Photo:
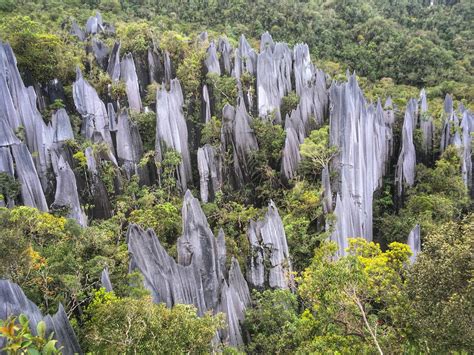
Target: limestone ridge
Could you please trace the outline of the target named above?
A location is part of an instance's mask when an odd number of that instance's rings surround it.
[[[219,333],[220,340],[235,346],[243,344],[242,336],[240,327],[243,320],[245,308],[250,304],[249,288],[241,272],[240,267],[236,259],[232,259],[230,269],[226,269],[225,257],[226,253],[224,234],[222,229],[216,239],[210,229],[205,216],[198,200],[193,197],[189,190],[184,197],[182,212],[183,224],[183,234],[178,240],[178,262],[169,256],[152,230],[143,231],[139,226],[133,224],[128,228],[127,239],[130,255],[130,271],[137,269],[144,275],[144,286],[151,291],[154,302],[163,302],[170,307],[178,303],[193,304],[198,310],[198,314],[203,315],[206,311],[225,312],[228,326]]]
[[[60,304],[57,313],[52,316],[43,316],[38,307],[26,297],[20,287],[16,284],[6,280],[0,280],[0,319],[6,319],[11,316],[18,316],[23,313],[28,317],[31,330],[34,334],[36,331],[36,325],[43,320],[46,324],[46,334],[48,335],[54,331],[54,337],[57,341],[57,346],[62,348],[62,353],[67,355],[78,354],[82,354],[80,347],[73,329],[69,321],[62,305]],[[0,338],[0,349],[5,346],[3,338]]]
[[[349,77],[349,82],[342,84],[333,83],[330,90],[330,98],[332,105],[330,117],[330,144],[337,147],[339,152],[332,162],[331,170],[338,173],[339,179],[335,185],[336,198],[335,213],[337,219],[331,239],[339,244],[339,255],[344,255],[345,250],[348,246],[348,238],[357,237],[363,237],[368,240],[372,240],[372,218],[373,194],[381,185],[383,176],[390,157],[392,129],[379,101],[376,105],[367,103],[358,85],[355,74]]]

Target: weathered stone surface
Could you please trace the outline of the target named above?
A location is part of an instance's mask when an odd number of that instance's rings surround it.
[[[164,79],[164,67],[161,58],[161,56],[157,48],[153,44],[153,47],[148,49],[147,56],[149,75],[149,83],[161,83]]]
[[[82,30],[79,26],[76,21],[73,21],[72,24],[71,28],[70,33],[75,36],[81,41],[84,41],[86,37],[84,30]]]
[[[97,62],[102,69],[105,70],[107,69],[109,54],[109,49],[106,44],[99,39],[95,37],[92,40],[92,51]]]
[[[137,126],[132,122],[130,120],[126,111],[122,111],[119,115],[116,135],[117,149],[117,156],[120,163],[126,172],[128,178],[135,174],[139,174],[139,163],[143,153],[143,146]]]
[[[227,74],[230,75],[232,71],[232,63],[233,49],[228,40],[226,37],[219,37],[217,49],[221,56],[220,58],[221,72],[223,71]]]
[[[203,116],[204,123],[208,123],[211,119],[211,116],[210,99],[208,90],[207,85],[203,85],[202,94],[203,107],[203,111],[204,117]]]
[[[73,96],[75,105],[77,110],[82,116],[82,120],[81,134],[88,139],[92,140],[94,134],[99,134],[103,140],[107,143],[113,152],[113,145],[109,129],[109,120],[106,108],[96,91],[83,77],[81,71],[77,68],[76,75],[76,80],[73,85]]]
[[[200,148],[199,147],[197,154],[198,168],[200,179],[200,194],[202,203],[206,203],[214,200],[216,193],[220,191],[223,183],[222,178],[222,164],[220,155],[213,146],[207,144]]]
[[[102,17],[100,13],[96,11],[96,15],[94,16],[89,17],[86,24],[85,31],[86,35],[92,34],[93,35],[103,31],[104,30],[103,25]]]
[[[121,45],[119,41],[117,41],[114,45],[108,61],[107,72],[112,80],[113,81],[118,81],[120,78],[121,71],[120,58],[120,51]]]
[[[113,287],[109,276],[108,267],[104,268],[101,274],[101,283],[102,287],[104,287],[107,292],[111,292],[113,291]]]
[[[108,103],[107,105],[108,123],[108,130],[111,132],[116,132],[118,128],[117,125],[118,125],[117,121],[116,114],[114,107],[112,103]]]
[[[264,117],[272,113],[275,113],[275,120],[277,123],[281,122],[280,109],[281,99],[291,91],[291,80],[292,58],[291,52],[287,45],[283,43],[278,43],[274,44],[268,32],[262,36],[261,43],[261,52],[258,56],[257,65],[257,92],[259,116]]]
[[[73,140],[74,136],[69,117],[67,113],[64,109],[58,109],[52,116],[52,126],[54,134],[53,135],[53,142],[56,143],[63,142],[69,140]]]
[[[243,34],[239,40],[239,45],[235,53],[234,71],[233,74],[236,78],[240,78],[243,73],[247,72],[253,75],[257,74],[256,73],[257,65],[257,56],[256,52],[252,49],[250,45]]]
[[[296,93],[301,96],[305,87],[308,87],[313,75],[313,68],[311,62],[309,51],[309,48],[307,44],[297,44],[294,48],[293,53],[294,63],[294,67],[295,83]]]
[[[178,263],[168,255],[151,229],[144,231],[139,227],[133,224],[128,228],[127,239],[130,255],[130,270],[138,269],[144,276],[145,287],[151,291],[154,302],[164,302],[170,307],[178,303],[194,304],[197,308],[200,315],[207,311],[220,312],[226,313],[228,327],[219,332],[220,341],[236,346],[243,344],[240,326],[243,320],[245,309],[250,302],[249,289],[241,272],[237,260],[233,259],[227,278],[225,270],[225,256],[226,252],[224,235],[221,230],[217,239],[213,235],[198,201],[188,191],[185,195],[182,209],[183,223],[183,236],[178,239]]]
[[[3,146],[9,146],[13,144],[19,144],[20,140],[16,137],[9,125],[7,121],[1,118],[0,119],[0,147]]]
[[[420,93],[420,127],[422,134],[423,142],[422,146],[424,154],[429,154],[433,149],[434,125],[432,117],[428,114],[428,106],[427,102],[426,93],[423,88]]]
[[[334,231],[330,238],[339,244],[339,255],[344,255],[348,242],[348,238],[355,237],[363,237],[368,240],[372,240],[372,225],[373,193],[381,186],[382,178],[389,160],[392,134],[391,126],[386,121],[386,117],[379,101],[376,106],[372,104],[367,104],[357,83],[355,75],[351,75],[347,83],[341,84],[332,84],[330,91],[331,110],[330,119],[330,145],[338,147],[339,153],[332,161],[331,168],[332,172],[337,172],[339,178],[335,185],[335,189],[337,193],[335,210],[336,220]]]
[[[215,45],[214,42],[211,42],[207,51],[207,56],[205,60],[205,63],[207,70],[208,73],[212,73],[216,74],[220,76],[221,74],[218,55],[217,54],[217,50]]]
[[[15,107],[7,84],[6,77],[0,73],[0,121],[6,122],[13,129],[17,129],[20,125],[20,118],[17,111]],[[2,135],[2,131],[0,131],[0,135]]]
[[[272,200],[268,206],[268,210],[263,221],[255,222],[251,220],[248,230],[248,234],[251,250],[247,274],[247,280],[251,286],[261,289],[266,287],[286,289],[290,288],[292,284],[291,279],[291,266],[286,237],[282,221],[275,205]]]
[[[166,51],[165,50],[164,59],[164,81],[166,84],[170,83],[172,76],[172,66],[170,56],[168,52]]]
[[[295,131],[292,127],[285,128],[286,134],[285,143],[284,148],[282,153],[281,170],[281,175],[283,182],[287,183],[294,177],[301,158],[299,150],[300,142],[297,135]]]
[[[82,354],[80,347],[73,329],[69,321],[62,305],[60,305],[57,313],[52,316],[44,316],[36,305],[26,297],[22,290],[18,285],[7,280],[0,280],[0,319],[4,320],[11,316],[18,316],[23,313],[28,317],[32,331],[35,335],[37,324],[43,320],[46,324],[46,334],[49,336],[54,331],[54,337],[57,341],[57,347],[62,347],[62,353],[67,355],[71,354]],[[0,337],[0,348],[4,347],[4,340]]]
[[[182,160],[177,172],[179,181],[182,191],[186,191],[187,184],[192,178],[191,163],[188,142],[188,133],[186,123],[183,112],[183,96],[180,83],[177,79],[173,79],[170,84],[170,89],[168,92],[164,85],[157,93],[157,120],[156,143],[156,156],[158,161],[162,161],[167,149],[172,149],[181,154]]]
[[[136,111],[141,111],[142,105],[139,86],[138,79],[136,72],[135,64],[131,53],[127,53],[123,58],[121,64],[121,70],[120,74],[121,78],[126,84],[126,90],[129,106],[132,109]]]
[[[408,237],[407,243],[410,247],[412,254],[410,257],[410,262],[413,263],[416,261],[417,256],[421,251],[421,243],[420,230],[420,226],[421,225],[417,224],[410,233]]]
[[[462,130],[462,157],[461,155],[462,174],[463,180],[465,184],[471,192],[471,196],[474,191],[473,171],[472,154],[472,137],[474,130],[474,117],[468,110],[464,110],[462,114],[461,128]]]
[[[48,207],[46,201],[39,178],[30,153],[25,144],[21,143],[22,144],[16,144],[11,146],[15,165],[16,174],[21,185],[21,195],[24,205],[25,205],[37,208],[43,211],[48,211]]]
[[[84,227],[87,225],[87,219],[81,207],[79,199],[76,181],[74,173],[67,162],[66,162],[62,156],[56,157],[58,156],[53,155],[53,167],[56,178],[56,188],[55,199],[51,208],[58,209],[67,209],[67,217],[76,220],[78,224]]]
[[[402,131],[402,146],[397,165],[396,179],[398,195],[401,196],[405,186],[413,186],[415,178],[416,156],[415,148],[413,140],[413,134],[415,127],[415,118],[417,110],[417,100],[411,99],[408,104],[406,109]]]

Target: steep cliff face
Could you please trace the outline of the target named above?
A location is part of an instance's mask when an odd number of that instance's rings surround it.
[[[62,353],[67,355],[78,354],[82,354],[82,352],[73,329],[70,323],[62,305],[60,305],[57,313],[52,316],[43,316],[38,307],[26,297],[20,287],[16,284],[6,280],[0,280],[0,311],[0,319],[6,319],[11,316],[18,316],[23,313],[28,317],[32,331],[35,332],[37,324],[41,321],[46,322],[46,334],[49,336],[54,331],[54,337],[57,341],[57,346],[62,348]],[[4,339],[0,337],[0,348],[4,348]]]

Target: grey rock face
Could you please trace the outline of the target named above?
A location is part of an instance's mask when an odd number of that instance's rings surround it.
[[[101,68],[105,70],[107,69],[109,53],[109,48],[102,41],[97,38],[94,37],[92,40],[92,51],[97,62]]]
[[[21,193],[23,204],[29,206],[37,208],[43,211],[48,211],[47,204],[39,178],[30,153],[25,144],[21,143],[22,144],[16,144],[11,146],[15,166],[16,174],[21,185]]]
[[[159,242],[154,232],[150,229],[145,232],[139,227],[133,224],[128,228],[127,239],[131,261],[130,266],[131,270],[138,269],[144,276],[145,287],[151,291],[154,302],[164,302],[170,307],[178,303],[191,304],[195,305],[200,315],[209,310],[216,312],[224,312],[227,316],[228,327],[219,333],[220,340],[235,346],[243,344],[240,325],[243,320],[244,312],[250,301],[250,296],[247,284],[242,275],[238,263],[234,258],[226,280],[224,271],[225,265],[225,241],[223,233],[216,239],[211,231],[197,199],[188,191],[185,195],[182,209],[183,221],[183,236],[178,239],[178,262],[169,256]]]
[[[20,118],[16,109],[14,105],[12,97],[10,93],[9,88],[7,84],[6,77],[0,72],[0,102],[2,103],[0,106],[0,121],[6,122],[13,130],[19,127],[21,123]],[[1,42],[0,45],[1,48]]]
[[[208,90],[207,85],[203,85],[202,94],[203,104],[204,122],[207,123],[211,120],[211,118],[210,99]]]
[[[191,164],[188,143],[188,133],[186,123],[183,112],[183,96],[180,84],[177,79],[173,79],[170,84],[170,91],[167,91],[163,84],[162,89],[157,92],[157,120],[156,143],[156,156],[158,161],[162,161],[167,149],[172,149],[181,154],[182,160],[177,172],[179,184],[183,192],[187,189],[187,184],[192,178]]]
[[[62,142],[74,139],[74,136],[69,117],[64,109],[59,109],[53,114],[52,119],[52,126],[54,134],[53,137],[53,142],[56,143]]]
[[[281,177],[284,182],[288,182],[294,177],[301,158],[299,150],[300,142],[297,135],[295,131],[291,126],[285,129],[286,133],[284,149],[282,153],[281,170]]]
[[[0,280],[0,311],[0,319],[4,320],[11,316],[18,316],[24,313],[28,318],[30,322],[30,327],[35,334],[37,324],[43,320],[46,324],[46,334],[48,335],[54,332],[54,339],[58,340],[57,346],[62,348],[62,353],[67,355],[71,354],[82,354],[80,347],[73,329],[69,321],[62,305],[60,305],[57,313],[52,316],[43,316],[38,307],[26,297],[22,290],[18,285],[7,280]],[[0,348],[4,347],[4,340],[0,337]]]
[[[230,75],[232,71],[232,63],[233,49],[229,42],[227,38],[223,37],[219,37],[217,49],[220,54],[221,54],[220,61],[221,67],[226,74]]]
[[[216,74],[220,76],[221,72],[219,63],[219,59],[217,54],[217,50],[215,45],[214,42],[211,42],[207,51],[207,58],[205,59],[205,63],[208,73],[212,73]]]
[[[274,44],[270,35],[267,33],[262,36],[261,45],[261,52],[258,56],[257,67],[257,91],[259,115],[265,117],[274,111],[276,122],[281,122],[280,109],[281,99],[291,91],[291,80],[292,58],[291,52],[287,45],[283,43]]]
[[[379,101],[377,106],[367,104],[357,83],[355,75],[352,75],[346,84],[332,84],[330,91],[331,110],[330,117],[330,145],[338,147],[339,153],[333,160],[331,166],[332,171],[338,173],[339,179],[335,185],[335,191],[337,191],[335,213],[337,219],[331,239],[339,244],[339,255],[344,255],[348,242],[348,238],[355,237],[363,237],[368,240],[372,240],[372,225],[373,193],[381,186],[382,178],[390,157],[392,132],[390,124],[385,121],[386,117]]]
[[[417,108],[417,100],[411,99],[408,104],[406,109],[402,132],[402,146],[397,165],[397,173],[396,178],[398,195],[401,196],[405,186],[413,186],[415,177],[416,155],[413,139],[413,134],[415,127],[415,119]]]
[[[200,148],[199,148],[197,153],[198,167],[200,179],[200,191],[201,201],[205,203],[213,201],[217,192],[221,190],[222,184],[222,164],[220,155],[213,146],[207,144]]]
[[[79,26],[76,21],[73,21],[72,24],[71,28],[70,33],[75,36],[81,41],[84,41],[86,37],[84,30],[82,30]]]
[[[86,35],[92,34],[93,35],[98,33],[104,31],[103,23],[101,14],[98,11],[95,16],[91,16],[87,21],[86,25],[85,30]]]
[[[139,169],[138,165],[143,154],[143,148],[142,141],[139,134],[137,126],[131,122],[126,111],[122,111],[119,115],[116,135],[117,147],[117,156],[121,165],[123,166],[128,178],[135,174],[139,174]]]
[[[113,291],[113,287],[109,277],[108,268],[104,268],[101,274],[101,283],[102,287],[104,287],[107,292],[111,292]]]
[[[55,198],[53,206],[57,208],[66,208],[68,212],[66,217],[74,219],[78,222],[78,224],[84,227],[87,225],[87,219],[80,205],[75,175],[69,165],[62,156],[56,157],[55,155],[53,166],[57,184],[56,189]]]
[[[115,42],[115,43],[111,53],[109,57],[107,69],[107,72],[112,80],[114,82],[119,80],[121,72],[120,59],[120,51],[121,45],[119,41]]]
[[[248,236],[251,249],[251,255],[248,266],[247,279],[250,285],[256,288],[262,289],[266,286],[273,288],[287,289],[291,287],[291,266],[286,237],[281,219],[275,205],[272,200],[269,205],[268,210],[263,221],[255,222],[251,221],[248,231]]]
[[[239,45],[236,51],[235,56],[234,70],[233,74],[236,78],[240,78],[243,73],[247,72],[252,75],[256,75],[257,63],[257,56],[256,52],[252,49],[250,45],[243,34],[239,40]]]
[[[97,134],[101,136],[102,140],[106,142],[113,151],[113,145],[109,129],[108,116],[107,111],[104,104],[93,87],[84,79],[79,69],[77,69],[76,80],[73,85],[73,96],[75,105],[77,110],[82,116],[82,120],[81,134],[88,139],[93,140],[93,136]]]
[[[423,88],[420,93],[420,128],[422,132],[423,140],[423,150],[424,154],[428,154],[428,153],[432,152],[433,146],[434,128],[434,124],[432,118],[428,113],[428,106],[427,102],[426,93]]]
[[[417,256],[421,251],[421,243],[420,230],[420,226],[418,223],[412,230],[409,235],[408,238],[407,243],[410,247],[412,254],[410,257],[410,262],[413,263],[416,261]]]
[[[305,87],[308,87],[313,75],[313,68],[311,62],[309,51],[309,48],[307,44],[297,44],[294,48],[293,52],[295,81],[296,93],[301,96]]]
[[[129,106],[133,110],[137,111],[141,111],[142,105],[138,80],[135,65],[132,54],[128,52],[123,58],[121,64],[121,70],[120,74],[121,78],[126,84],[126,90]]]
[[[471,192],[472,195],[474,188],[473,173],[472,152],[472,134],[474,131],[474,117],[468,110],[464,110],[462,114],[461,128],[462,130],[462,174],[463,180],[465,184]]]

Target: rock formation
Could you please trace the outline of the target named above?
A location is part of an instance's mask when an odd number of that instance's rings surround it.
[[[187,187],[187,183],[192,179],[191,163],[188,142],[188,133],[182,107],[184,102],[180,82],[176,79],[172,79],[170,85],[170,89],[168,92],[164,85],[157,93],[157,113],[156,148],[156,157],[160,163],[164,158],[168,149],[172,149],[180,154],[182,160],[177,171],[178,180],[182,190],[185,191]]]
[[[62,347],[62,353],[67,355],[78,354],[82,354],[80,347],[75,334],[62,305],[60,304],[57,313],[52,316],[48,315],[44,317],[36,305],[26,297],[21,288],[16,284],[6,280],[0,280],[0,319],[4,320],[11,316],[18,316],[22,314],[26,315],[29,320],[30,327],[33,333],[36,334],[36,326],[41,321],[46,322],[46,334],[48,335],[54,332],[53,338],[57,340],[57,348]],[[4,348],[4,340],[0,337],[0,348]]]
[[[413,139],[413,134],[416,124],[417,100],[411,99],[408,104],[405,113],[402,131],[402,137],[401,150],[398,161],[397,166],[396,179],[398,195],[401,196],[404,190],[404,186],[412,187],[415,179],[416,155]]]
[[[248,237],[251,249],[247,275],[247,280],[251,286],[260,289],[265,287],[287,289],[292,287],[291,265],[284,227],[275,204],[271,200],[266,214],[264,220],[255,222],[251,221],[248,230]]]
[[[130,109],[140,112],[142,108],[142,104],[140,94],[140,90],[134,61],[131,53],[127,53],[123,58],[121,64],[120,70],[120,74],[121,80],[125,81],[127,96]]]
[[[198,168],[200,180],[200,194],[202,202],[206,203],[214,200],[216,193],[220,191],[223,183],[222,170],[222,164],[220,152],[217,152],[216,148],[206,143],[203,147],[199,148],[197,154]]]
[[[205,60],[205,63],[207,70],[208,73],[212,73],[216,74],[220,76],[221,74],[220,66],[219,61],[217,54],[217,50],[215,45],[214,42],[211,42],[207,51],[207,56]]]
[[[355,237],[363,237],[368,240],[372,240],[372,220],[373,194],[380,186],[390,157],[392,129],[390,123],[386,121],[387,116],[384,112],[380,102],[376,105],[367,103],[357,83],[356,76],[352,75],[347,83],[341,84],[332,84],[330,91],[330,97],[332,109],[330,116],[330,144],[337,147],[339,152],[331,164],[332,171],[337,172],[339,178],[334,187],[337,194],[335,211],[336,221],[335,228],[330,240],[336,241],[339,246],[339,255],[343,255],[348,245],[348,238]]]
[[[243,320],[244,312],[250,301],[249,289],[241,272],[237,261],[233,259],[226,279],[225,264],[225,243],[222,231],[216,239],[210,229],[205,216],[198,201],[187,191],[184,197],[182,212],[183,222],[183,234],[178,241],[178,263],[167,254],[152,229],[144,231],[136,225],[130,225],[127,235],[127,239],[130,255],[130,270],[138,269],[143,275],[145,287],[151,291],[154,302],[163,302],[170,307],[178,303],[191,304],[195,305],[200,315],[209,310],[226,313],[228,327],[220,332],[220,340],[234,346],[243,344],[240,326]]]
[[[410,257],[410,263],[414,263],[416,260],[417,256],[421,251],[421,243],[420,230],[420,226],[418,223],[412,230],[409,235],[408,238],[407,243],[412,251],[412,255]]]

